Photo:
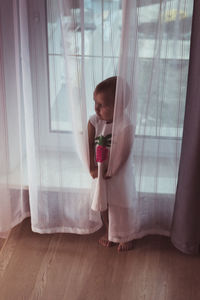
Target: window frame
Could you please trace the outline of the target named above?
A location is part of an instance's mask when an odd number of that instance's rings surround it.
[[[33,88],[33,99],[37,99],[38,106],[35,104],[35,109],[39,114],[39,123],[44,124],[40,133],[40,144],[42,149],[57,150],[56,144],[59,139],[59,148],[61,150],[66,150],[64,139],[69,139],[67,150],[73,150],[69,147],[73,142],[73,136],[71,131],[61,131],[51,130],[50,121],[50,109],[49,72],[48,60],[47,21],[47,5],[46,0],[28,0],[29,14],[29,21],[30,43],[30,50],[31,64]],[[142,135],[136,134],[135,137],[139,141],[135,149],[135,156],[140,155],[144,144],[150,149],[148,155],[156,158],[157,152],[156,150],[159,146],[159,152],[161,157],[174,157],[174,155],[179,156],[181,149],[182,138],[178,137],[173,137]],[[43,82],[40,78],[44,78]]]

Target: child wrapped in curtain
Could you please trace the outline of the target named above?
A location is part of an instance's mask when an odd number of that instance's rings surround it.
[[[90,209],[101,212],[101,217],[106,229],[105,235],[99,239],[99,243],[104,246],[110,247],[118,244],[118,251],[125,251],[130,250],[134,247],[133,238],[137,236],[138,225],[137,216],[137,207],[136,203],[137,195],[135,186],[135,182],[133,158],[133,127],[128,117],[121,119],[121,123],[115,125],[117,125],[121,134],[118,135],[118,140],[114,141],[112,134],[113,128],[113,119],[115,103],[115,99],[117,80],[116,76],[107,79],[98,84],[94,90],[95,114],[90,117],[88,124],[89,152],[90,154],[90,174],[94,180],[92,200],[92,205]],[[115,170],[113,175],[108,177],[107,172],[110,156],[110,151],[111,143],[114,143],[115,151]],[[121,113],[125,115],[123,111]]]

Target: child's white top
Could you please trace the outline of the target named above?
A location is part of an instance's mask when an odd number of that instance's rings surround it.
[[[131,154],[112,178],[108,179],[103,179],[103,174],[106,170],[108,166],[110,149],[110,143],[112,139],[112,123],[108,123],[104,120],[102,120],[96,115],[92,115],[89,120],[95,128],[95,142],[102,144],[103,139],[103,146],[96,144],[96,154],[94,159],[99,161],[97,162],[98,168],[98,178],[93,180],[92,195],[92,204],[91,209],[97,211],[102,211],[107,210],[108,204],[115,205],[126,208],[134,206],[134,202],[137,198],[135,182],[134,181],[130,187],[129,177],[135,179],[134,170],[133,158]]]
[[[92,188],[93,193],[92,197],[93,199],[91,208],[96,211],[103,211],[107,209],[107,205],[108,201],[107,196],[107,183],[105,179],[104,180],[103,175],[106,171],[108,164],[110,148],[111,141],[112,135],[112,123],[108,123],[104,120],[101,120],[96,114],[92,116],[91,116],[89,120],[91,124],[95,127],[95,141],[94,141],[96,145],[95,150],[95,156],[94,158],[95,162],[98,166],[98,178],[94,180],[96,184],[93,184],[93,190]]]

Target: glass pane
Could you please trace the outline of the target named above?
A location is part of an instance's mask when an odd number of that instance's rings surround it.
[[[142,5],[138,7],[138,42],[139,54],[138,87],[138,120],[136,132],[139,135],[144,135],[170,137],[182,137],[182,133],[184,116],[188,69],[190,45],[191,25],[192,17],[193,3],[188,1],[169,0],[149,5]]]
[[[188,60],[178,60],[174,59],[162,60],[161,59],[154,76],[152,73],[152,60],[148,58],[142,58],[139,62],[139,70],[140,68],[138,83],[138,126],[139,130],[137,134],[146,135],[172,137],[182,136],[182,131],[184,116],[187,79],[188,67]]]
[[[71,131],[72,129],[70,116],[69,103],[67,96],[65,81],[65,64],[63,52],[62,34],[61,29],[60,23],[59,8],[58,4],[52,0],[47,0],[47,22],[48,44],[48,54],[49,76],[49,107],[50,131]]]
[[[49,55],[49,76],[50,108],[50,127],[52,131],[70,131],[72,130],[70,114],[69,106],[70,106],[67,96],[65,81],[65,72],[64,67],[65,65],[63,56],[59,55]]]
[[[118,57],[120,53],[121,28],[122,26],[122,12],[121,8],[120,1],[104,1],[103,10],[103,42],[102,40],[103,46],[103,55],[106,57]]]

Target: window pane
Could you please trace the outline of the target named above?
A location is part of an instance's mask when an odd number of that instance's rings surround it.
[[[138,47],[139,59],[138,82],[138,125],[136,131],[137,135],[144,135],[170,137],[182,137],[182,133],[185,105],[189,56],[192,13],[193,3],[187,3],[190,1],[183,1],[172,0],[164,2],[147,5],[138,7]],[[182,5],[179,7],[179,2]]]
[[[55,1],[47,0],[47,22],[48,44],[48,53],[49,75],[49,111],[50,127],[50,131],[71,131],[72,129],[70,116],[69,103],[67,96],[65,81],[65,64],[63,52],[64,51],[62,41],[62,34],[61,30],[59,12],[59,8]]]

